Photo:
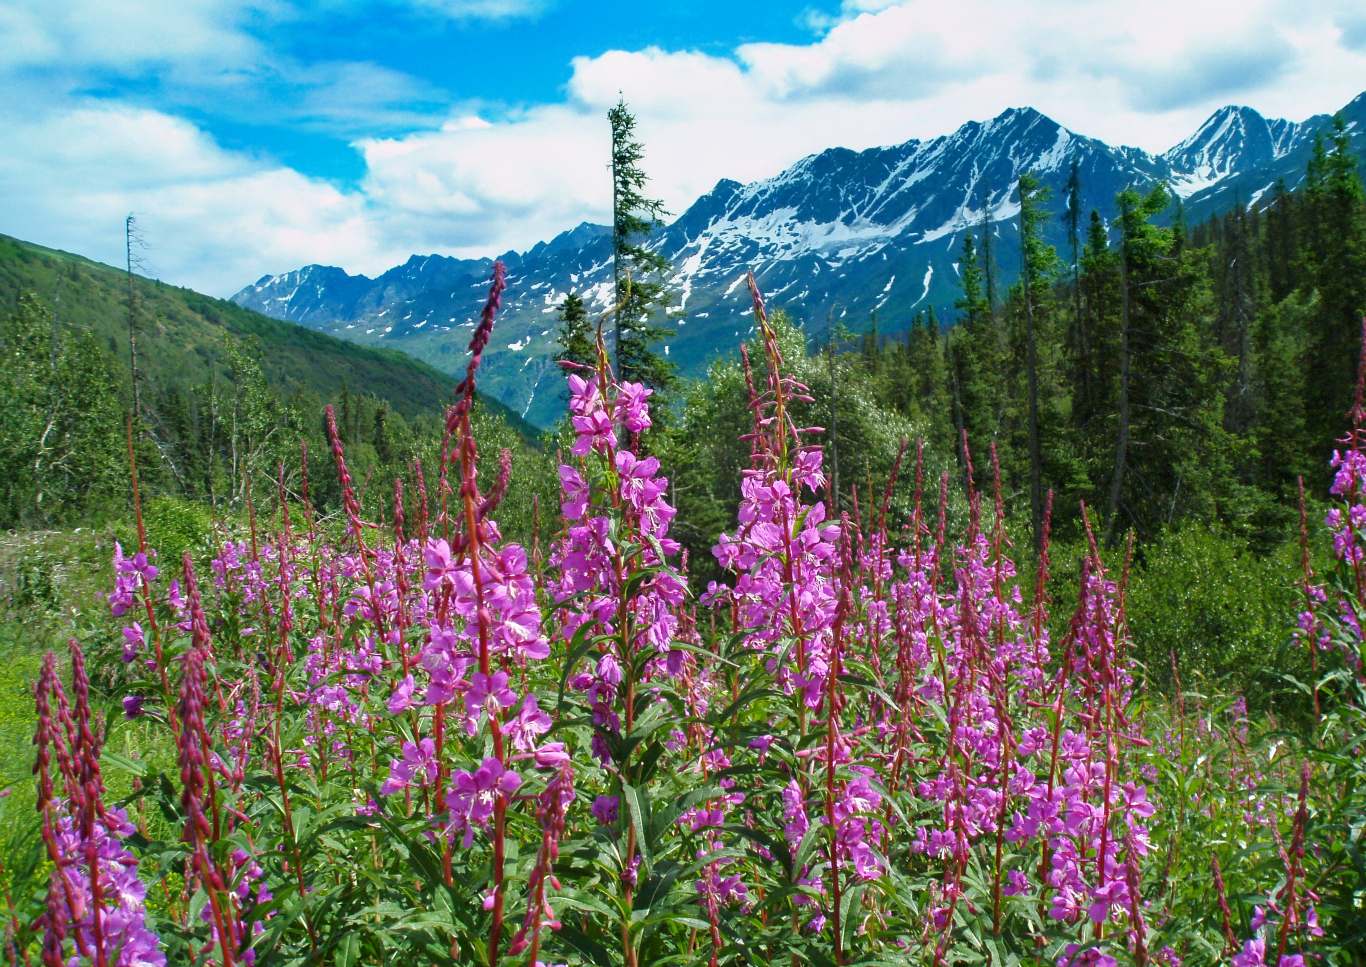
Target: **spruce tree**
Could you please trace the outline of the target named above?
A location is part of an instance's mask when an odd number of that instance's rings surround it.
[[[984,292],[988,313],[994,312],[997,305],[997,297],[994,253],[995,222],[988,203],[984,204],[981,227],[980,263],[984,280]]]
[[[1245,208],[1239,203],[1223,217],[1223,242],[1216,247],[1215,282],[1218,294],[1217,307],[1218,341],[1224,351],[1236,361],[1237,367],[1228,395],[1225,423],[1231,432],[1242,433],[1249,428],[1252,418],[1252,395],[1253,369],[1252,340],[1257,301],[1250,233]],[[1178,238],[1185,234],[1173,226]]]
[[[1298,247],[1294,201],[1287,189],[1283,179],[1277,179],[1272,201],[1265,214],[1266,265],[1269,296],[1273,302],[1280,302],[1296,288],[1297,276],[1295,263]]]
[[[961,427],[973,448],[985,448],[997,437],[1002,428],[1005,395],[1003,379],[1005,356],[1002,337],[985,288],[987,259],[983,257],[988,245],[976,248],[971,233],[965,233],[960,278],[962,294],[956,305],[960,313],[960,322],[950,350],[953,383],[957,391]],[[960,441],[957,441],[960,461],[965,463]],[[977,460],[977,469],[983,473],[986,467]],[[984,226],[984,233],[991,229]]]
[[[1081,186],[1078,160],[1073,158],[1066,187],[1066,208],[1064,215],[1070,252],[1072,320],[1068,333],[1068,347],[1073,362],[1071,376],[1079,403],[1085,407],[1092,405],[1093,389],[1091,385],[1092,367],[1087,327],[1082,305],[1081,280]]]
[[[1057,259],[1053,248],[1043,240],[1043,224],[1046,217],[1043,205],[1048,195],[1047,190],[1033,174],[1025,173],[1017,180],[1020,204],[1021,262],[1020,290],[1025,318],[1025,355],[1027,428],[1032,534],[1036,550],[1041,547],[1043,515],[1043,473],[1040,434],[1039,387],[1039,333],[1045,328],[1043,319]]]
[[[1094,487],[1109,479],[1115,436],[1113,423],[1118,410],[1120,359],[1120,266],[1117,252],[1111,249],[1105,223],[1094,209],[1090,215],[1085,243],[1082,251],[1080,282],[1082,315],[1087,335],[1087,351],[1084,359],[1075,340],[1068,345],[1072,372],[1088,369],[1089,394],[1076,394],[1072,402],[1072,423],[1078,436],[1079,446],[1090,466],[1088,473]]]
[[[607,113],[611,131],[611,164],[613,187],[613,264],[615,301],[614,354],[615,371],[619,380],[643,383],[659,392],[668,388],[675,381],[675,367],[651,348],[670,332],[651,321],[665,306],[667,294],[662,277],[668,266],[666,258],[644,245],[644,237],[657,227],[666,213],[662,201],[645,196],[648,179],[641,165],[645,153],[642,144],[634,138],[636,121],[623,99]]]
[[[388,426],[388,409],[386,403],[380,402],[376,407],[373,419],[373,444],[377,458],[381,466],[387,466],[392,462],[394,454],[391,437]]]
[[[1344,121],[1337,117],[1328,143],[1319,138],[1308,170],[1306,183],[1307,239],[1306,268],[1318,294],[1319,308],[1314,321],[1309,388],[1309,428],[1316,446],[1326,451],[1347,427],[1347,410],[1351,403],[1360,346],[1361,315],[1366,308],[1366,198]]]
[[[980,323],[990,310],[983,289],[983,275],[972,233],[967,231],[964,236],[959,272],[962,296],[955,304],[965,322],[970,325]]]
[[[952,392],[939,321],[932,305],[923,315],[918,315],[908,343],[907,359],[911,384],[930,443],[938,448],[950,442],[948,434],[951,430],[949,419],[952,413]]]
[[[557,338],[559,349],[555,359],[592,367],[596,362],[595,335],[590,325],[585,305],[581,297],[576,293],[571,292],[564,298],[559,311],[560,327]]]
[[[1145,196],[1129,189],[1119,196],[1121,242],[1120,273],[1120,379],[1114,457],[1108,502],[1107,535],[1113,540],[1131,526],[1148,537],[1176,518],[1213,517],[1224,503],[1232,477],[1234,440],[1224,427],[1224,388],[1234,366],[1204,322],[1215,315],[1206,255],[1183,247],[1172,229],[1155,224],[1171,203],[1161,185]]]

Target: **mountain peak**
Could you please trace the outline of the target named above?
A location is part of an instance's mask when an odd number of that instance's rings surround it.
[[[1031,106],[1021,106],[1019,107],[1009,107],[996,116],[993,120],[1006,121],[1027,120],[1033,120],[1037,118],[1047,118],[1041,112]]]
[[[1177,193],[1188,196],[1235,172],[1265,165],[1282,158],[1301,143],[1309,126],[1281,119],[1268,119],[1252,108],[1241,105],[1225,105],[1211,114],[1193,134],[1164,153],[1162,157],[1172,168],[1172,184]]]
[[[1030,129],[1040,122],[1051,128],[1062,127],[1046,115],[1031,106],[1009,107],[980,126],[982,131],[993,134],[1003,131],[1022,132]],[[960,131],[971,125],[964,125]]]

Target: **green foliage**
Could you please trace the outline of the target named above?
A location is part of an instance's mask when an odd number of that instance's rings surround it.
[[[645,196],[648,179],[640,164],[645,154],[642,144],[635,139],[635,118],[622,100],[608,112],[612,141],[614,299],[615,307],[614,370],[619,380],[643,383],[659,392],[668,388],[676,380],[675,367],[652,348],[671,331],[652,321],[665,306],[669,295],[661,279],[669,264],[662,255],[643,244],[642,238],[659,226],[661,217],[667,214],[661,201]]]
[[[559,310],[560,327],[557,338],[560,349],[556,359],[591,367],[596,364],[596,353],[593,332],[589,322],[586,308],[580,295],[571,292],[565,298]]]
[[[280,465],[287,467],[285,486],[295,493],[301,485],[300,448],[306,445],[315,469],[330,453],[319,415],[327,402],[337,401],[342,435],[359,478],[383,482],[410,473],[415,459],[434,469],[442,431],[439,413],[452,396],[454,381],[399,353],[363,348],[190,292],[133,277],[139,317],[138,364],[142,419],[132,429],[143,495],[205,502],[218,514],[243,512],[249,489],[258,505],[273,504]],[[124,415],[129,408],[125,275],[105,266],[0,236],[0,293],[10,293],[12,306],[0,299],[0,391],[10,403],[9,418],[0,422],[0,474],[9,484],[0,495],[0,526],[71,523],[123,514],[130,487]],[[478,409],[499,444],[530,453],[527,425],[498,404],[480,398]],[[382,487],[362,488],[368,511],[382,518],[392,500]],[[333,476],[322,474],[311,496],[324,511],[337,497]],[[517,518],[529,527],[529,507]],[[50,296],[41,302],[30,290]]]
[[[87,334],[72,332],[32,297],[23,296],[13,311],[0,317],[0,395],[5,400],[6,416],[0,423],[0,476],[6,483],[0,494],[0,525],[44,520],[64,507],[86,508],[115,492],[120,487],[122,439],[119,401],[110,363]]]
[[[911,502],[916,440],[926,438],[926,424],[911,420],[884,401],[901,377],[902,370],[876,375],[858,357],[810,352],[803,334],[779,311],[773,316],[786,371],[808,387],[813,402],[796,404],[790,409],[798,426],[823,426],[819,440],[827,446],[827,472],[837,475],[841,503],[848,508],[851,491],[856,488],[866,509],[870,486],[877,504],[903,440],[909,444],[892,504],[894,515],[905,515]],[[690,552],[691,569],[702,578],[715,574],[711,550],[716,535],[736,515],[742,471],[750,466],[750,445],[740,438],[753,430],[743,368],[737,359],[714,363],[705,381],[687,387],[677,421],[660,444],[662,462],[671,469],[672,494],[679,511],[673,533]],[[951,459],[947,440],[941,448],[931,443],[925,453],[925,481],[932,492]],[[938,340],[926,332],[920,339],[937,347]],[[752,357],[760,354],[758,344],[751,346]]]
[[[215,537],[215,523],[211,511],[203,502],[170,495],[153,497],[144,507],[144,523],[149,544],[157,548],[168,567],[174,568],[186,551],[198,558],[213,548]],[[125,541],[125,547],[136,547],[136,534],[130,534]]]
[[[1288,671],[1301,672],[1309,665],[1302,646],[1291,643],[1292,624],[1289,620],[1301,603],[1299,549],[1289,542],[1269,554],[1253,554],[1242,540],[1197,524],[1169,531],[1144,546],[1131,575],[1127,610],[1136,656],[1152,683],[1171,688],[1173,654],[1186,687],[1197,691],[1213,688],[1243,695],[1254,708],[1265,711],[1283,689],[1279,677]]]
[[[1304,193],[1302,233],[1305,243],[1299,262],[1318,294],[1319,303],[1313,324],[1310,363],[1309,426],[1319,446],[1339,432],[1344,413],[1350,405],[1361,341],[1362,314],[1366,311],[1366,197],[1343,119],[1338,117],[1327,145],[1319,136],[1307,171]]]
[[[259,345],[258,363],[268,383],[284,398],[333,399],[346,380],[388,403],[407,418],[430,412],[452,396],[455,380],[397,351],[363,347],[299,326],[271,319],[223,300],[135,275],[134,280],[140,323],[138,344],[140,380],[158,386],[177,385],[186,390],[229,377],[228,345]],[[23,293],[35,293],[65,329],[87,333],[118,361],[117,373],[126,392],[127,369],[126,282],[123,270],[0,235],[0,316],[13,310]]]

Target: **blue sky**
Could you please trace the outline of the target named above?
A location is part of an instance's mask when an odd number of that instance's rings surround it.
[[[621,91],[637,112],[655,190],[678,211],[724,176],[744,180],[770,176],[807,153],[836,144],[859,148],[939,134],[1012,106],[1033,105],[1079,133],[1160,152],[1189,133],[1214,109],[1231,101],[1294,120],[1339,107],[1366,87],[1366,16],[1355,2],[1269,0],[881,0],[602,2],[532,0],[0,0],[0,123],[9,136],[0,160],[0,231],[116,262],[123,214],[134,210],[145,228],[150,273],[223,296],[265,274],[316,261],[374,274],[418,251],[480,256],[523,247],[606,212],[605,111]]]
[[[796,14],[791,4],[766,0],[746,4],[744,21],[736,22],[734,2],[698,0],[654,4],[613,0],[594,4],[546,3],[500,5],[509,12],[501,15],[453,15],[439,7],[359,5],[305,10],[268,32],[276,56],[302,65],[365,64],[379,69],[372,78],[391,99],[366,106],[353,117],[344,110],[308,112],[307,97],[317,89],[266,72],[267,97],[279,106],[310,113],[306,118],[283,120],[262,111],[233,111],[216,101],[186,103],[181,110],[229,149],[263,152],[301,171],[354,187],[366,173],[363,159],[349,143],[353,136],[402,133],[427,127],[452,105],[468,105],[494,117],[511,107],[558,101],[571,77],[574,57],[595,57],[612,50],[637,50],[653,46],[725,56],[736,45],[753,41],[810,42],[816,24],[839,11],[838,3],[808,7]],[[176,102],[176,91],[147,78],[131,78],[116,70],[107,72],[93,89],[103,96],[129,96],[152,107]]]

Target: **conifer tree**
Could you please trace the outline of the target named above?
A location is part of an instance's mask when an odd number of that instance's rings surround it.
[[[1224,351],[1236,361],[1236,372],[1228,393],[1225,424],[1233,433],[1245,432],[1251,423],[1253,402],[1251,397],[1253,376],[1252,337],[1257,304],[1248,219],[1243,205],[1236,204],[1223,218],[1223,244],[1217,247],[1216,284],[1218,293],[1216,322],[1219,342]],[[1174,225],[1173,232],[1178,239],[1185,235],[1179,227]]]
[[[659,392],[668,388],[675,380],[675,367],[651,348],[669,334],[669,330],[651,321],[666,304],[667,293],[661,277],[668,266],[667,260],[643,241],[667,213],[661,201],[645,195],[648,179],[641,165],[645,153],[642,145],[635,137],[636,118],[621,99],[608,113],[611,132],[611,164],[613,187],[613,260],[615,311],[614,343],[615,369],[619,380],[643,383]]]
[[[1092,210],[1081,258],[1080,292],[1083,320],[1087,335],[1087,352],[1084,359],[1076,340],[1069,342],[1070,369],[1075,374],[1087,368],[1090,394],[1076,394],[1072,401],[1072,424],[1077,434],[1079,447],[1090,466],[1088,473],[1093,485],[1110,479],[1115,437],[1114,420],[1118,410],[1120,359],[1120,269],[1118,255],[1110,246],[1105,224],[1098,212]],[[1080,380],[1074,376],[1074,385],[1080,386]]]
[[[909,337],[906,356],[909,372],[909,380],[914,396],[919,403],[921,420],[926,425],[930,442],[938,447],[948,444],[947,432],[949,428],[947,418],[953,405],[949,376],[939,321],[932,305],[924,314],[918,314]]]
[[[995,312],[997,304],[996,277],[995,273],[994,248],[995,225],[993,215],[988,203],[984,204],[981,227],[980,261],[984,283],[984,294],[988,313]]]
[[[1314,445],[1326,451],[1345,429],[1354,385],[1354,373],[1359,355],[1361,316],[1366,307],[1366,199],[1345,123],[1340,116],[1335,119],[1330,140],[1317,139],[1306,181],[1307,250],[1304,264],[1318,294],[1319,308],[1314,321],[1309,388],[1309,429],[1314,437]]]
[[[1114,456],[1108,503],[1107,535],[1112,541],[1132,525],[1142,535],[1151,535],[1173,519],[1215,515],[1232,478],[1233,441],[1223,425],[1224,391],[1233,363],[1214,340],[1202,332],[1201,321],[1214,315],[1213,296],[1203,255],[1185,249],[1172,230],[1155,223],[1171,202],[1165,189],[1159,186],[1145,196],[1130,189],[1120,194],[1120,371]]]
[[[984,285],[988,260],[983,256],[988,247],[984,233],[984,248],[976,248],[971,232],[965,234],[960,272],[961,297],[956,304],[961,324],[953,337],[950,352],[953,382],[957,390],[961,427],[975,447],[986,447],[996,439],[1002,427],[1005,394],[1003,381],[1005,358],[999,326]],[[964,455],[958,440],[959,459],[963,462]],[[978,460],[978,471],[984,470]]]
[[[388,425],[388,409],[386,403],[380,402],[375,409],[373,420],[373,444],[377,458],[382,466],[388,466],[393,460],[393,447]]]
[[[1070,252],[1072,320],[1068,335],[1068,344],[1073,362],[1071,375],[1079,402],[1084,406],[1091,405],[1093,390],[1091,385],[1092,367],[1087,327],[1082,305],[1081,280],[1081,208],[1079,162],[1074,157],[1066,187],[1066,207],[1064,215]]]
[[[955,306],[960,312],[964,321],[970,325],[980,323],[990,309],[983,291],[983,275],[972,233],[965,232],[959,267],[959,272],[962,295]]]
[[[1055,251],[1043,240],[1044,204],[1048,193],[1035,176],[1025,172],[1018,181],[1022,262],[1020,288],[1025,320],[1025,359],[1027,406],[1027,429],[1032,533],[1036,550],[1041,547],[1043,508],[1043,472],[1040,439],[1039,388],[1039,332],[1056,262]]]
[[[873,311],[870,315],[869,330],[863,334],[861,345],[861,350],[865,367],[874,377],[878,373],[880,341],[877,312]]]
[[[576,293],[571,292],[565,298],[559,310],[560,328],[556,338],[559,348],[556,359],[591,367],[596,361],[595,339],[582,298]]]
[[[1296,288],[1296,255],[1298,246],[1293,198],[1287,189],[1283,179],[1277,179],[1272,201],[1265,214],[1266,267],[1269,299],[1274,302],[1280,302]]]

